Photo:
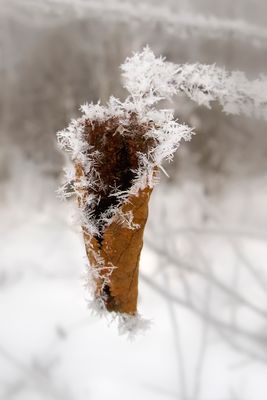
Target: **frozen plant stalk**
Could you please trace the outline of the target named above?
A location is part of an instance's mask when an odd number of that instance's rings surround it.
[[[174,121],[172,110],[156,110],[153,105],[163,98],[173,94],[170,80],[174,72],[162,58],[157,59],[149,49],[145,49],[139,56],[138,69],[135,65],[131,73],[131,59],[127,59],[123,67],[125,78],[125,86],[131,94],[123,103],[111,96],[107,106],[88,104],[81,107],[84,116],[76,120],[72,120],[68,128],[58,133],[59,142],[62,148],[70,152],[75,170],[67,173],[68,179],[62,190],[67,196],[73,193],[77,196],[86,251],[90,266],[94,295],[97,304],[108,311],[133,316],[137,315],[138,279],[139,260],[143,242],[143,235],[148,213],[148,203],[153,186],[158,182],[158,173],[164,158],[171,158],[181,139],[190,139],[191,129]],[[137,74],[139,80],[133,88],[127,87],[128,75],[132,77]]]
[[[58,133],[58,139],[61,147],[70,152],[74,167],[72,171],[67,172],[67,181],[63,188],[65,195],[76,194],[81,217],[81,223],[91,275],[94,295],[96,302],[104,310],[130,316],[137,316],[138,278],[139,260],[143,242],[143,235],[148,213],[148,204],[153,187],[158,181],[158,175],[164,158],[170,159],[177,148],[181,139],[190,139],[192,129],[175,121],[171,110],[157,110],[153,107],[158,101],[173,94],[172,79],[175,69],[161,58],[156,58],[147,47],[138,57],[138,65],[131,65],[134,59],[128,59],[122,67],[126,87],[131,94],[123,103],[111,96],[107,105],[93,104],[82,106],[83,116],[76,120],[72,120],[68,128]],[[132,78],[136,84],[132,85]]]
[[[103,120],[86,120],[84,125],[83,138],[88,146],[84,155],[87,159],[84,164],[80,160],[75,161],[76,171],[75,179],[77,184],[79,206],[85,218],[83,225],[83,231],[87,255],[94,272],[95,296],[103,301],[107,310],[135,315],[137,309],[138,275],[139,260],[143,242],[143,234],[148,212],[148,204],[151,188],[149,183],[135,193],[128,194],[139,166],[139,159],[141,155],[146,156],[153,147],[154,140],[146,136],[150,124],[141,124],[135,114],[131,113],[123,119],[114,117]],[[90,165],[90,155],[92,151],[99,156],[93,160],[94,166]],[[93,231],[96,227],[95,235],[88,226],[87,221],[93,221]]]
[[[249,82],[242,72],[229,73],[214,65],[189,64],[179,65],[167,62],[162,57],[156,58],[149,47],[127,59],[121,68],[125,87],[130,94],[123,103],[111,96],[107,105],[93,104],[82,106],[83,116],[76,120],[72,120],[68,128],[58,133],[59,142],[62,148],[70,152],[75,169],[67,172],[67,182],[62,188],[65,195],[76,194],[81,216],[81,223],[92,279],[95,302],[100,308],[121,316],[129,329],[133,328],[133,320],[125,317],[137,316],[138,275],[139,259],[143,241],[143,234],[148,214],[148,203],[153,187],[158,181],[158,175],[163,159],[170,160],[178,147],[181,139],[190,140],[192,132],[191,128],[174,120],[172,110],[159,110],[154,107],[161,99],[167,99],[176,94],[187,95],[190,99],[208,107],[213,100],[219,102],[223,111],[230,114],[242,114],[267,119],[267,82],[264,76]]]

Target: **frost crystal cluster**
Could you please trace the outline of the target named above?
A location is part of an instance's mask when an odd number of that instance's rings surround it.
[[[192,133],[192,129],[184,124],[178,123],[174,118],[172,109],[159,110],[154,107],[161,100],[169,98],[176,93],[176,88],[173,84],[173,78],[176,72],[176,66],[170,63],[166,63],[162,58],[156,58],[149,49],[145,48],[141,54],[137,54],[130,58],[122,66],[124,85],[131,95],[123,102],[111,96],[107,105],[95,104],[86,104],[81,106],[82,117],[71,121],[68,127],[58,133],[58,140],[61,148],[69,152],[73,161],[82,165],[85,175],[77,182],[74,169],[66,170],[66,182],[60,192],[67,197],[75,193],[80,198],[83,187],[98,188],[109,191],[109,195],[118,199],[116,209],[108,208],[95,219],[93,215],[86,213],[81,215],[82,221],[86,226],[91,234],[100,234],[99,225],[109,224],[114,217],[119,205],[131,195],[137,194],[139,190],[147,187],[152,188],[158,181],[157,167],[162,169],[162,163],[165,159],[171,160],[182,139],[190,140]],[[126,138],[131,137],[135,139],[134,132],[128,128],[134,124],[143,128],[145,138],[154,142],[145,152],[138,152],[138,166],[133,172],[131,184],[127,190],[123,190],[114,183],[114,187],[105,188],[97,168],[103,158],[103,154],[94,147],[89,145],[84,133],[86,126],[106,123],[111,124],[116,121],[116,134]],[[131,220],[129,212],[123,219],[120,210],[118,216],[125,224],[129,225]],[[102,200],[93,195],[88,198],[90,204],[98,202]]]
[[[149,48],[145,48],[143,52],[135,54],[132,58],[128,58],[122,67],[125,86],[132,94],[133,98],[139,99],[145,97],[145,102],[148,106],[150,101],[153,104],[162,98],[168,98],[174,95],[184,94],[200,105],[210,107],[212,101],[218,101],[222,107],[222,111],[228,114],[243,114],[250,117],[262,118],[267,120],[267,79],[264,75],[252,81],[248,80],[243,72],[238,71],[228,72],[224,69],[220,68],[215,65],[191,64],[177,64],[166,62],[164,58],[157,58]]]

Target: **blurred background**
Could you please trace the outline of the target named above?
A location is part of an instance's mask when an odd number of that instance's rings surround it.
[[[120,0],[0,0],[0,330],[0,400],[74,400],[135,399],[228,400],[266,400],[267,390],[267,147],[266,122],[237,116],[226,116],[215,103],[212,110],[199,107],[185,98],[174,98],[172,105],[178,119],[194,127],[197,134],[190,143],[182,143],[172,163],[165,166],[170,178],[162,175],[160,184],[153,192],[140,269],[139,312],[153,322],[151,329],[131,342],[117,333],[116,325],[94,317],[87,308],[86,292],[83,288],[83,274],[86,268],[85,252],[79,229],[72,222],[75,205],[72,200],[62,203],[56,196],[56,190],[62,181],[62,168],[69,160],[56,148],[56,132],[66,126],[71,118],[79,116],[79,106],[87,101],[106,101],[111,94],[123,99],[126,95],[121,85],[119,66],[126,57],[148,44],[156,54],[176,63],[215,63],[230,70],[243,70],[250,79],[266,73],[267,57],[266,3],[262,0],[213,1],[209,0]]]

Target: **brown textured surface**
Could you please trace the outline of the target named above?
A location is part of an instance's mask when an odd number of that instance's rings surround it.
[[[105,266],[109,266],[111,262],[115,267],[110,277],[108,284],[104,284],[106,275],[110,272],[109,268],[101,270],[99,278],[96,281],[96,296],[101,296],[105,302],[106,308],[110,311],[114,311],[124,313],[134,314],[137,309],[138,285],[138,272],[140,255],[143,244],[143,233],[148,214],[148,203],[151,191],[147,189],[139,192],[139,196],[131,197],[131,203],[123,205],[121,208],[123,212],[132,211],[134,216],[134,222],[140,225],[139,229],[131,230],[123,227],[116,222],[112,222],[104,231],[101,246],[97,240],[86,233],[84,233],[87,254],[91,265],[96,264],[95,255],[97,253],[105,260]]]
[[[147,188],[139,191],[138,195],[129,197],[127,202],[118,208],[123,213],[132,212],[133,218],[133,223],[140,226],[136,229],[129,229],[125,227],[115,218],[109,226],[99,224],[100,236],[91,236],[84,226],[83,228],[86,250],[90,265],[94,268],[99,268],[99,256],[103,261],[103,267],[98,271],[98,275],[95,279],[96,287],[96,297],[100,297],[104,300],[107,310],[124,313],[135,314],[137,310],[138,284],[138,272],[140,255],[143,244],[143,235],[148,213],[148,203],[152,189]],[[93,193],[101,199],[97,205],[86,205],[86,206],[96,222],[104,211],[110,207],[118,204],[117,198],[110,195],[112,187],[116,186],[121,190],[127,190],[131,187],[134,176],[133,170],[138,169],[138,152],[147,153],[154,143],[144,135],[151,126],[138,124],[134,114],[126,126],[121,126],[114,117],[102,123],[86,121],[84,133],[87,142],[103,155],[97,169],[105,188],[85,188],[80,191],[79,206],[84,207],[89,194]],[[80,179],[85,173],[81,165],[76,163],[76,178]],[[125,135],[120,133],[121,129],[126,129]],[[111,266],[115,267],[111,273]]]
[[[140,124],[137,119],[135,114],[132,114],[129,120],[124,125],[119,122],[118,118],[113,117],[104,122],[86,120],[84,132],[85,139],[94,149],[100,151],[101,157],[96,168],[103,184],[102,189],[99,184],[94,188],[89,191],[99,198],[97,205],[88,205],[87,211],[93,214],[95,220],[98,220],[100,215],[110,207],[118,205],[118,199],[114,196],[109,196],[114,192],[113,188],[116,187],[118,191],[127,191],[131,186],[135,176],[133,170],[138,169],[138,153],[148,153],[149,149],[153,147],[154,143],[152,139],[145,136],[146,132],[151,128],[151,124]],[[100,223],[100,232],[102,227]]]

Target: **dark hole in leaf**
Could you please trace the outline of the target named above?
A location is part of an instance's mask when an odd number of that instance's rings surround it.
[[[97,195],[98,201],[87,206],[85,211],[94,221],[97,225],[101,234],[97,238],[101,246],[103,230],[106,224],[101,218],[107,210],[111,210],[119,204],[119,198],[114,194],[119,191],[125,191],[129,190],[133,183],[135,176],[134,170],[138,169],[139,163],[138,153],[142,153],[147,154],[149,150],[154,146],[154,140],[144,135],[151,129],[151,124],[140,124],[133,113],[125,125],[119,123],[118,118],[111,118],[103,122],[86,120],[84,134],[89,145],[93,147],[93,151],[98,150],[101,156],[95,167],[99,178],[99,184],[89,189],[89,193]]]

